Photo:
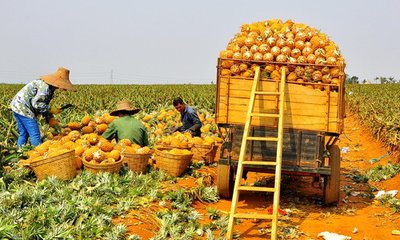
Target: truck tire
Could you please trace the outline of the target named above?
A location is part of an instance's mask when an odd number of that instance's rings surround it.
[[[231,198],[233,193],[234,182],[233,173],[230,165],[228,165],[218,164],[217,169],[217,187],[221,198]]]
[[[341,161],[340,154],[340,150],[338,146],[337,145],[333,145],[329,150],[330,154],[330,159],[331,175],[325,176],[324,179],[324,203],[328,205],[334,204],[338,203],[340,196],[340,159]]]

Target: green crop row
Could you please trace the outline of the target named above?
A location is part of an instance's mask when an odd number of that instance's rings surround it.
[[[346,99],[347,107],[352,113],[356,113],[359,117],[363,125],[367,126],[371,130],[375,137],[385,144],[386,146],[395,151],[400,149],[400,89],[400,84],[348,84],[346,87]]]
[[[75,112],[92,114],[99,110],[110,110],[114,109],[118,101],[124,99],[130,100],[138,107],[148,112],[164,107],[171,106],[173,98],[177,97],[181,97],[190,105],[210,111],[214,111],[216,85],[76,85],[76,91],[72,92],[61,91],[56,93],[53,104],[59,106],[70,103],[76,106]],[[7,112],[9,103],[14,95],[24,86],[20,85],[0,84],[0,90],[1,94],[0,101],[1,107],[0,109],[1,113]]]
[[[116,103],[120,100],[129,100],[133,102],[135,106],[141,108],[143,113],[148,113],[165,109],[172,108],[172,100],[176,97],[180,97],[189,105],[194,106],[198,109],[202,109],[212,113],[215,107],[215,101],[216,89],[215,85],[192,85],[190,84],[186,85],[77,85],[75,92],[57,91],[51,104],[59,107],[69,103],[75,106],[65,110],[57,118],[63,123],[67,123],[73,121],[79,121],[85,115],[94,115],[100,111],[110,111],[116,108]],[[14,144],[18,134],[16,130],[15,122],[9,104],[13,96],[24,86],[17,84],[0,84],[0,124],[1,128],[0,133],[0,141],[9,144]]]
[[[85,115],[93,115],[100,111],[109,111],[114,109],[117,101],[124,99],[131,100],[138,107],[142,109],[146,113],[163,109],[171,108],[173,98],[180,96],[190,105],[212,112],[215,110],[216,92],[216,85],[192,85],[76,85],[76,92],[69,92],[63,91],[57,92],[52,104],[59,106],[70,103],[75,107],[66,110],[58,117],[65,123],[81,119]],[[395,150],[399,149],[400,143],[400,84],[381,84],[377,85],[373,84],[348,84],[346,87],[346,98],[347,108],[352,112],[358,114],[363,124],[370,128],[374,135],[389,147]],[[4,142],[8,138],[15,138],[17,134],[15,127],[15,123],[9,106],[9,102],[22,85],[0,84],[0,124],[1,128],[0,135],[0,140]]]

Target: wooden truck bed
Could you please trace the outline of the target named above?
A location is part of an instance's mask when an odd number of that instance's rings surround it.
[[[333,203],[339,201],[340,183],[340,151],[335,142],[343,130],[344,106],[344,76],[343,67],[337,66],[330,66],[340,71],[339,81],[313,82],[312,78],[307,78],[307,82],[301,81],[291,81],[286,78],[284,111],[283,116],[284,126],[282,168],[282,174],[303,175],[323,178],[324,185],[323,192],[325,203]],[[238,163],[243,134],[243,129],[246,119],[253,81],[253,77],[247,77],[222,73],[221,60],[219,58],[217,77],[216,122],[220,127],[227,129],[221,157],[218,163],[218,179],[217,184],[221,197],[231,197],[233,189],[235,170]],[[245,161],[275,161],[277,147],[275,142],[251,141],[246,148]],[[252,136],[261,137],[277,137],[277,121],[273,118],[259,117],[253,116],[250,130]],[[252,112],[257,113],[278,113],[278,102],[276,96],[257,95]],[[267,72],[260,80],[257,90],[263,92],[276,92],[279,82],[270,77]],[[244,171],[269,172],[274,172],[276,168],[263,165],[249,165],[245,166]],[[294,64],[316,70],[331,68],[329,66],[306,64]],[[279,69],[283,66],[291,67],[286,63],[257,62],[258,65],[277,65]],[[249,67],[255,62],[245,62]]]
[[[344,103],[344,84],[342,80],[340,85],[313,83],[300,83],[287,81],[285,95],[284,128],[334,133],[339,134],[343,131]],[[221,76],[218,70],[217,83],[216,120],[217,124],[232,124],[243,125],[245,121],[253,79],[237,76]],[[276,113],[277,109],[276,97],[272,96],[257,96],[253,113],[261,109],[263,113]],[[263,78],[258,89],[261,91],[275,91],[277,82],[271,79]],[[273,119],[260,117],[253,120],[252,126],[262,126],[273,127],[277,124]],[[314,89],[313,84],[325,89],[324,90]]]

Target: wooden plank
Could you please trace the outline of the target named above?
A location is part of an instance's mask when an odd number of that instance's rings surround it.
[[[296,84],[286,84],[285,99],[285,117],[284,128],[295,128],[307,130],[320,131],[338,132],[341,124],[339,114],[339,104],[339,97],[337,92],[332,92],[322,91]],[[218,85],[219,89],[219,102],[217,102],[217,110],[216,119],[217,123],[244,124],[245,120],[245,112],[247,111],[251,88],[252,80],[235,78],[225,78],[221,77]],[[254,104],[254,108],[253,112],[272,113],[277,113],[276,108],[276,97],[272,96],[257,96]],[[260,124],[265,124],[268,126],[275,126],[275,120],[261,117],[253,117],[252,126],[256,126]],[[263,91],[275,91],[275,82],[271,81],[260,81],[258,88]]]
[[[338,96],[337,92],[326,92],[318,90],[308,88],[301,86],[309,91],[303,92],[295,92],[296,90],[291,91],[293,92],[287,91],[285,93],[285,102],[308,103],[325,103],[328,96],[332,99],[331,103],[337,105],[337,100]],[[244,100],[244,99],[249,99],[250,93],[251,92],[244,89],[221,89],[220,96],[227,98],[236,98]],[[260,95],[256,97],[256,100],[274,100],[277,98],[273,96]]]
[[[324,117],[316,114],[311,110],[306,110],[303,112],[299,111],[299,114],[285,113],[286,117],[285,124],[299,124],[298,121],[306,121],[302,124],[313,124],[321,122],[326,123],[336,123],[337,121],[336,115],[332,113]],[[239,124],[243,124],[244,119],[242,110],[231,110],[226,114],[222,114],[218,115],[217,122],[222,124],[223,119],[229,118],[226,123]],[[257,122],[262,122],[272,120],[273,122],[274,118],[255,116],[251,120]],[[258,125],[253,123],[252,126],[256,126]],[[290,129],[290,126],[285,127]]]
[[[314,115],[314,116],[310,114],[309,115],[303,114],[305,115],[286,113],[285,124],[298,124],[299,121],[303,121],[303,124],[309,125],[310,124],[315,124],[320,122],[325,123],[328,118],[328,122],[334,123],[332,122],[337,122],[337,120],[334,115],[327,116],[321,115]],[[243,124],[245,117],[243,116],[243,112],[239,110],[230,110],[226,116],[235,124]],[[253,121],[257,122],[261,122],[266,121],[269,119],[273,119],[274,118],[260,117],[255,117],[254,116]],[[290,128],[290,126],[287,127]]]
[[[239,185],[238,190],[246,191],[250,191],[265,192],[276,192],[276,188],[267,187],[263,187],[247,186],[240,186]]]
[[[219,94],[222,95],[226,94],[225,90],[229,89],[233,91],[238,90],[244,92],[248,92],[250,97],[250,93],[252,85],[253,80],[243,80],[235,78],[220,78],[218,86],[221,91]],[[326,91],[317,90],[300,84],[288,83],[286,85],[285,93],[291,93],[289,94],[296,93],[302,95],[308,95],[312,93],[311,95],[316,96],[322,96],[326,95]],[[275,82],[271,81],[260,81],[257,91],[275,91]],[[314,83],[313,85],[318,85],[320,84]],[[330,92],[333,93],[338,93],[336,92]]]
[[[285,116],[284,123],[284,128],[293,128],[301,130],[320,131],[336,132],[338,123],[336,118],[330,118],[327,125],[326,119],[321,117],[301,116]],[[243,117],[243,112],[234,112],[230,111],[228,115],[224,116],[220,114],[216,120],[219,123],[225,123],[242,125],[244,121],[241,121]],[[274,127],[276,122],[272,119],[253,119],[252,126],[259,126]]]
[[[272,219],[273,217],[273,215],[271,214],[265,214],[249,213],[235,213],[234,216],[234,218],[243,219],[247,218],[250,219]]]
[[[326,107],[322,106],[315,105],[315,106],[304,107],[303,109],[300,107],[292,109],[287,109],[284,111],[285,117],[294,121],[301,121],[308,120],[304,118],[310,117],[310,122],[315,122],[311,119],[320,118],[323,120],[329,119],[329,122],[334,121],[336,122],[337,114],[337,108],[336,106],[329,109],[329,115],[326,111]],[[221,116],[227,116],[235,118],[235,123],[241,122],[243,123],[245,119],[243,112],[245,110],[245,106],[233,105],[235,106],[228,106],[220,107],[221,112],[227,112],[227,114],[221,114]],[[276,109],[269,108],[267,109],[263,109],[262,113],[276,113]],[[253,119],[268,119],[268,117],[253,116]],[[257,113],[262,112],[260,111],[255,110],[254,112]]]
[[[243,89],[251,89],[253,81],[253,79],[246,79],[234,77],[229,77],[229,78],[221,76],[220,76],[218,80],[218,83],[222,86],[228,86],[226,85],[232,86],[234,86],[230,88]],[[268,89],[273,90],[275,85],[276,81],[275,81],[268,79],[263,79],[259,81],[257,88],[257,90],[264,90]],[[297,84],[295,83],[288,83],[289,85],[294,86],[304,86],[313,85],[317,85],[319,84],[315,83]]]
[[[318,104],[302,104],[304,105],[296,104],[286,105],[284,110],[284,114],[289,115],[312,116],[319,116],[319,117],[327,115],[327,105]],[[253,113],[276,113],[275,102],[269,101],[268,102],[264,102],[265,106],[264,107],[258,106],[254,106]],[[231,111],[236,111],[240,112],[246,109],[246,105],[238,104],[233,104],[233,103],[226,107]],[[329,115],[332,117],[336,117],[337,113],[337,106],[330,106],[329,111]]]
[[[308,88],[301,86],[300,87],[304,88],[308,91],[296,92],[296,90],[290,91],[285,92],[285,102],[306,103],[314,103],[318,104],[325,103],[329,96],[331,104],[337,105],[338,101],[338,96],[337,92],[327,92]],[[248,100],[250,95],[250,91],[248,91],[241,89],[236,90],[230,89],[221,89],[220,94],[221,97],[225,97],[225,99],[235,98],[244,100],[244,98]],[[256,98],[256,100],[274,100],[277,98],[273,96],[259,95]],[[295,88],[298,89],[300,88]]]
[[[246,152],[247,142],[246,137],[248,136],[251,129],[250,125],[251,113],[253,108],[254,100],[255,95],[251,94],[248,102],[249,104],[246,112],[245,119],[245,123],[244,127],[241,147],[240,149],[239,162],[235,179],[234,189],[231,203],[231,207],[229,216],[227,234],[228,238],[231,239],[233,235],[234,216],[236,212],[236,207],[238,202],[239,196],[238,188],[239,189],[243,171],[243,167],[242,163]],[[251,88],[253,93],[256,91],[257,86],[260,76],[260,66],[256,66],[255,77]]]
[[[302,99],[306,99],[304,100],[292,101],[292,99],[286,99],[285,104],[286,104],[285,108],[306,104],[313,105],[325,105],[328,103],[327,100],[330,100],[330,106],[337,106],[337,102],[335,98],[328,99],[327,97],[318,99],[315,102],[312,97],[308,98],[307,96],[302,96]],[[231,96],[227,97],[224,97],[220,100],[222,104],[232,104],[243,105],[247,105],[246,101],[248,101],[248,98],[239,97],[235,96]],[[260,103],[262,103],[265,107],[267,104],[263,102],[267,102],[271,103],[276,101],[277,100],[273,97],[263,97],[265,98],[257,99],[255,101],[255,106],[257,107],[261,105]]]

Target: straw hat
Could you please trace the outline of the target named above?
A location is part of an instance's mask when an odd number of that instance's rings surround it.
[[[117,103],[117,109],[111,112],[110,115],[114,116],[118,116],[119,113],[122,112],[122,111],[132,115],[138,113],[141,109],[133,107],[132,103],[131,102],[126,100],[122,100]]]
[[[48,75],[42,76],[39,78],[41,79],[46,82],[46,83],[55,87],[67,90],[73,90],[73,86],[69,79],[69,70],[65,68],[61,67],[59,67],[57,71],[54,73]]]

